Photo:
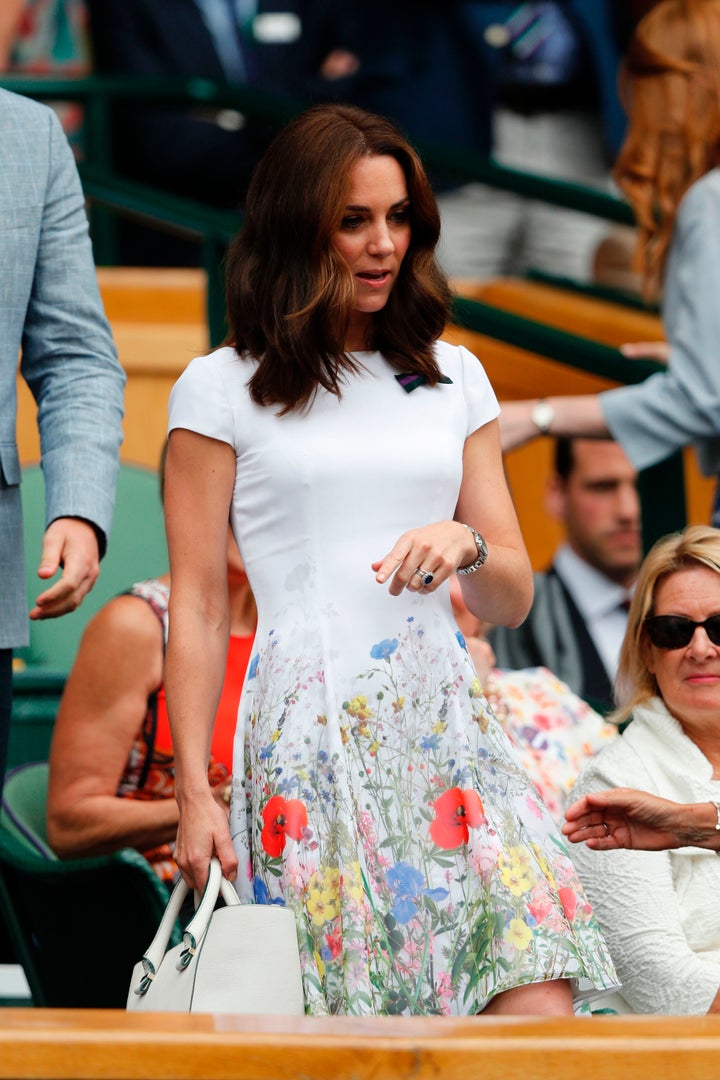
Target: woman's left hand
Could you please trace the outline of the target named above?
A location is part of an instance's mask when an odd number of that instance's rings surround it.
[[[448,578],[457,568],[474,562],[477,556],[477,550],[472,534],[468,528],[456,521],[447,520],[405,532],[397,541],[390,552],[382,559],[371,564],[371,568],[376,572],[376,581],[380,584],[390,581],[389,592],[397,597],[404,590],[427,593],[433,591]]]

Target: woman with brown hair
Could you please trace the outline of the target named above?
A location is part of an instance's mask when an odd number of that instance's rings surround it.
[[[720,823],[720,548],[720,530],[698,524],[659,540],[643,562],[633,598],[618,670],[618,708],[611,718],[618,723],[633,717],[622,736],[600,751],[585,768],[571,794],[577,799],[564,830],[573,841],[588,839],[573,850],[573,857],[608,942],[622,981],[621,993],[605,1002],[621,1012],[687,1014],[720,1013],[720,931],[716,914],[720,877],[720,863],[713,850],[698,850],[696,838],[707,848],[708,819]],[[676,803],[701,804],[688,809],[680,843],[649,842],[648,830],[638,829],[649,809],[666,833],[678,824]],[[633,838],[633,817],[636,821],[633,848],[652,846],[653,851],[623,850]],[[619,788],[617,811],[613,810],[610,788]],[[626,790],[634,786],[649,792],[643,811],[643,794]]]
[[[649,467],[684,445],[694,442],[702,470],[709,476],[720,472],[720,364],[716,361],[720,334],[720,252],[717,241],[720,230],[720,32],[720,0],[661,0],[639,23],[628,48],[621,83],[631,123],[615,168],[615,179],[632,204],[638,224],[637,268],[642,271],[646,298],[656,300],[662,287],[663,320],[669,349],[668,368],[640,384],[611,390],[596,396],[551,397],[545,400],[504,403],[501,423],[503,448],[510,450],[540,435],[616,437],[637,469]],[[720,513],[716,504],[713,520],[718,525]]]
[[[287,904],[296,914],[307,1009],[311,1013],[571,1012],[570,978],[602,992],[615,981],[605,948],[553,823],[486,704],[454,623],[447,581],[459,567],[468,606],[486,620],[517,624],[531,603],[531,571],[502,471],[494,394],[476,357],[438,339],[448,314],[448,286],[433,256],[439,233],[438,211],[417,154],[389,122],[351,107],[312,108],[282,130],[256,170],[247,200],[247,222],[228,258],[228,312],[232,344],[190,363],[171,394],[166,513],[173,581],[166,677],[180,815],[176,859],[188,883],[201,886],[214,853],[244,900]],[[259,624],[240,706],[235,748],[230,826],[207,790],[206,759],[227,636],[222,535],[229,516],[257,602]]]

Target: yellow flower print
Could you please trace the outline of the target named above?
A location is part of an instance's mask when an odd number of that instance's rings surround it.
[[[526,847],[520,845],[516,845],[508,848],[508,855],[511,860],[523,868],[530,867],[531,863],[531,854]]]
[[[350,716],[360,720],[366,720],[374,716],[373,710],[368,707],[367,699],[365,695],[356,695],[347,705],[346,710]]]
[[[501,872],[501,880],[509,889],[514,896],[520,896],[531,890],[535,883],[535,875],[530,865],[528,851],[523,848],[511,848],[508,856],[504,853],[500,855],[498,862]],[[518,853],[525,856],[524,858],[513,858],[513,853]]]
[[[405,697],[401,696],[396,699],[392,702],[392,708],[395,713],[399,713],[403,709],[405,702]]]
[[[381,744],[377,739],[369,746],[369,752],[371,756],[375,756],[377,752],[381,745]]]
[[[279,729],[275,729],[270,736],[270,742],[275,743],[279,740],[281,733]]]
[[[471,698],[474,697],[482,696],[483,694],[482,686],[479,680],[475,676],[469,690],[469,695]]]
[[[308,897],[307,908],[314,924],[319,927],[336,918],[339,912],[339,896],[340,874],[338,869],[330,867],[322,868],[313,874],[308,884]]]
[[[314,956],[317,967],[320,980],[324,980],[325,970],[325,964],[319,952],[317,950],[314,952]]]
[[[310,888],[307,909],[315,926],[321,927],[326,923],[332,921],[339,913],[338,893],[328,889]]]
[[[519,950],[523,950],[527,948],[532,938],[532,931],[521,918],[513,918],[510,922],[505,936],[505,940]]]
[[[362,885],[361,870],[359,862],[353,862],[347,869],[344,876],[344,889],[347,896],[357,901],[361,901],[364,896],[364,890]]]
[[[556,890],[557,888],[553,872],[544,852],[539,846],[531,842],[530,846],[540,868],[543,874],[552,888]]]
[[[443,734],[447,727],[447,722],[439,720],[433,725],[433,733],[439,735]]]
[[[325,726],[327,725],[327,719],[326,715],[322,714],[318,714],[316,718],[318,724]]]
[[[348,743],[349,739],[349,728],[347,725],[340,728],[340,733],[343,746]]]

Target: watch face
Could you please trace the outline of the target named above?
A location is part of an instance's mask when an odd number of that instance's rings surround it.
[[[554,410],[547,402],[541,401],[536,404],[531,413],[531,420],[543,433],[547,433],[554,418]]]

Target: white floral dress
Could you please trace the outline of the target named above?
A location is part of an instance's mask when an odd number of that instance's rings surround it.
[[[307,412],[284,415],[252,403],[245,385],[254,367],[228,347],[192,361],[172,391],[169,423],[230,443],[238,455],[231,521],[258,605],[256,645],[241,699],[235,750],[231,831],[240,862],[240,895],[264,903],[284,903],[296,912],[307,1008],[313,1014],[474,1014],[497,992],[527,983],[570,977],[591,994],[616,986],[613,965],[558,832],[489,707],[454,622],[448,589],[395,597],[376,582],[371,567],[407,529],[453,516],[461,480],[463,440],[499,412],[496,400],[480,362],[463,348],[437,343],[438,364],[449,382],[408,390],[379,353],[356,353],[364,372],[346,378],[342,399],[321,391]]]

